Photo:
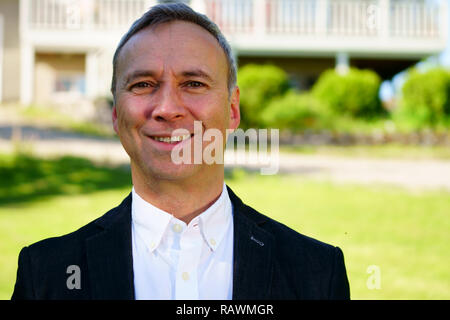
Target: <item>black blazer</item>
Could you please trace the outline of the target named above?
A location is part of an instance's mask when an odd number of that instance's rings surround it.
[[[94,221],[74,232],[63,236],[43,240],[22,249],[19,255],[17,278],[12,299],[134,299],[133,267],[131,229],[131,193],[123,201],[120,205]],[[234,240],[233,300],[257,299],[349,299],[350,295],[343,254],[340,249],[305,236],[259,213],[245,204],[228,188],[229,195],[233,206]],[[69,289],[66,283],[72,272],[67,270],[70,265],[79,266],[81,288]]]

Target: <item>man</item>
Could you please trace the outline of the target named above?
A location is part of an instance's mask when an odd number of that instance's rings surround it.
[[[236,67],[228,44],[216,26],[207,18],[182,4],[156,5],[136,22],[122,39],[115,53],[112,89],[114,99],[113,126],[130,158],[133,187],[131,193],[121,204],[93,222],[68,235],[44,240],[23,249],[19,256],[19,265],[13,299],[349,299],[349,287],[342,253],[340,249],[302,235],[246,206],[224,183],[224,168],[221,162],[177,163],[173,161],[174,148],[179,148],[191,155],[195,153],[195,141],[209,130],[218,130],[225,138],[228,130],[236,129],[239,124],[239,89],[236,85]],[[200,132],[195,130],[195,123],[201,124]],[[203,151],[208,143],[202,142],[200,147]],[[184,130],[185,134],[173,134],[178,130]],[[226,138],[215,142],[225,143]]]

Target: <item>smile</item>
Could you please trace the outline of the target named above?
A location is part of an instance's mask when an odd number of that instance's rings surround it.
[[[170,143],[175,143],[189,139],[191,136],[189,133],[188,135],[174,136],[170,137],[166,137],[150,136],[151,139],[161,142]]]

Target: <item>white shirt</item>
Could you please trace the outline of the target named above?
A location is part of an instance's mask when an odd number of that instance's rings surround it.
[[[232,296],[233,240],[232,205],[225,184],[221,196],[205,211],[192,220],[188,225],[171,214],[161,210],[142,199],[133,188],[132,193],[132,241],[135,299],[140,300],[173,299],[200,300],[204,299],[217,300],[231,300]]]

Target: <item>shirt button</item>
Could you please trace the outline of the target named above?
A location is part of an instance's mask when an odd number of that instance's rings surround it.
[[[189,280],[189,273],[187,272],[183,272],[182,275],[182,279],[185,281]]]
[[[178,224],[174,224],[172,228],[174,232],[179,233],[182,231],[182,226]]]
[[[211,238],[210,240],[210,244],[213,246],[217,245],[216,244],[216,243],[215,239]]]

